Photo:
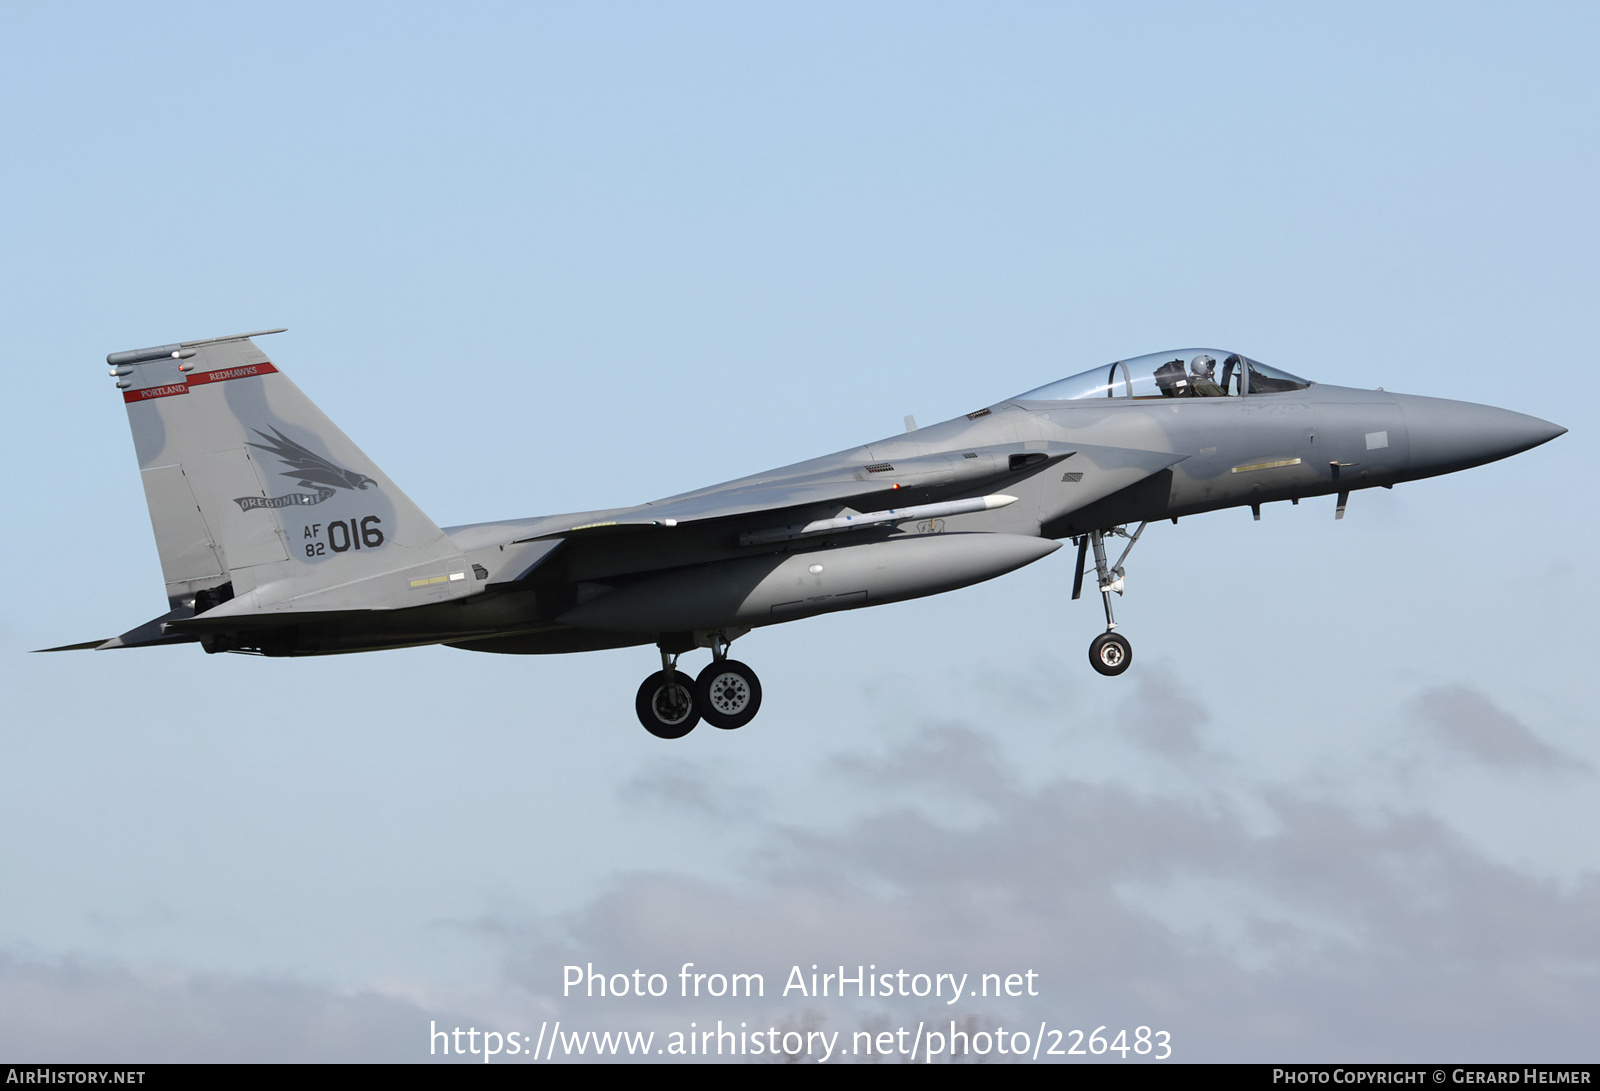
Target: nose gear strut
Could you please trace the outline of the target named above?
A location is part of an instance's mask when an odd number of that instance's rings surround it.
[[[1081,598],[1086,555],[1092,547],[1099,590],[1102,596],[1107,625],[1106,632],[1095,638],[1089,649],[1089,658],[1094,669],[1103,675],[1114,676],[1123,673],[1131,663],[1131,643],[1117,631],[1111,599],[1113,591],[1120,596],[1124,593],[1124,564],[1149,522],[1141,522],[1133,533],[1129,534],[1124,526],[1092,531],[1077,538],[1078,554],[1072,599]],[[1128,539],[1128,543],[1114,565],[1108,565],[1105,543],[1106,536],[1116,536]]]

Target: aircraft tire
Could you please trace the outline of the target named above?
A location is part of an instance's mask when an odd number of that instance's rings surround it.
[[[1108,632],[1100,635],[1090,644],[1089,657],[1091,664],[1097,672],[1107,676],[1117,676],[1127,670],[1132,660],[1131,643],[1120,634],[1115,632]]]
[[[733,730],[748,724],[759,710],[762,694],[760,683],[754,671],[745,664],[731,660],[714,661],[701,672],[695,681],[695,702],[705,721],[718,729]]]
[[[696,683],[687,675],[678,671],[659,671],[647,677],[641,685],[636,696],[636,713],[642,725],[654,736],[665,739],[677,739],[689,734],[701,719],[695,697]]]

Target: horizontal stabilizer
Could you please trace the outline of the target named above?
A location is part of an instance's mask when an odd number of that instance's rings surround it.
[[[169,630],[197,640],[202,634],[278,629],[299,624],[314,624],[367,615],[372,611],[360,610],[318,611],[228,614],[218,609],[196,616],[179,619],[168,624]]]
[[[118,648],[148,646],[195,642],[199,637],[167,630],[167,623],[192,617],[194,610],[184,607],[179,607],[116,637],[89,641],[59,647],[34,650],[41,652],[80,650],[108,650]]]
[[[107,638],[43,649],[32,649],[35,653],[68,651],[75,650],[90,650],[95,649],[107,642]]]
[[[186,607],[178,607],[161,616],[103,643],[98,650],[107,650],[116,648],[150,646],[195,642],[198,637],[168,630],[169,623],[192,617],[195,611]]]

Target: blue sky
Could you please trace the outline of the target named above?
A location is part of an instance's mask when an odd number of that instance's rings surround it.
[[[566,961],[659,967],[859,961],[965,969],[1031,964],[1045,974],[1042,998],[975,1018],[1165,1025],[1184,1059],[1576,1058],[1597,994],[1594,648],[1593,353],[1600,295],[1595,11],[1586,5],[885,5],[286,5],[257,13],[205,5],[10,5],[0,16],[3,353],[13,397],[0,661],[0,1055],[26,1059],[425,1058],[430,1018],[514,1030],[559,1016],[596,1029],[738,1016],[742,1009],[575,1004],[558,995]],[[101,363],[108,351],[282,325],[273,359],[441,525],[639,502],[893,434],[906,413],[927,425],[1114,358],[1194,343],[1227,346],[1321,382],[1489,402],[1565,424],[1561,440],[1490,468],[1354,497],[1343,523],[1323,501],[1154,526],[1133,556],[1119,617],[1137,652],[1129,675],[1106,681],[1084,662],[1099,604],[1070,601],[1070,553],[952,595],[757,632],[737,646],[767,690],[762,717],[735,736],[703,730],[670,747],[643,734],[630,712],[649,649],[523,660],[431,649],[297,662],[203,655],[193,647],[40,657],[26,649],[114,634],[162,611],[160,578],[124,415]],[[836,1029],[919,1013],[832,1004],[811,1013]]]

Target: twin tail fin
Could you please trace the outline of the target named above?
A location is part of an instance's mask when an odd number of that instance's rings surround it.
[[[463,597],[475,591],[472,569],[451,539],[282,373],[253,339],[280,329],[109,354],[107,360],[126,405],[173,617],[203,614],[216,619],[351,610],[391,610]]]

